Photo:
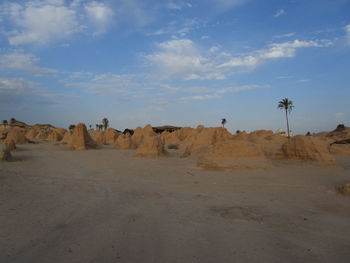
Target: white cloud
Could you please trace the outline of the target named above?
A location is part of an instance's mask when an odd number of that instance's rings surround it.
[[[219,66],[220,68],[227,67],[254,67],[262,63],[267,60],[282,58],[290,58],[295,56],[298,49],[312,47],[329,47],[333,43],[329,41],[304,41],[294,40],[294,41],[279,43],[272,43],[268,49],[260,50],[256,51],[254,54],[242,57],[233,58],[227,62],[224,63]]]
[[[179,11],[183,9],[184,8],[191,8],[192,6],[192,4],[188,2],[181,2],[177,3],[173,2],[169,2],[166,6],[167,8],[171,10],[175,10]]]
[[[227,62],[224,63],[218,66],[219,68],[230,67],[253,67],[257,66],[260,62],[259,57],[251,56],[247,56],[240,58],[241,57],[233,58]]]
[[[313,47],[323,47],[328,46],[331,44],[327,42],[311,41],[303,41],[295,40],[291,42],[278,43],[276,44],[271,44],[269,49],[264,51],[260,51],[260,56],[262,59],[279,58],[283,58],[294,57],[296,53],[296,50],[300,48]]]
[[[348,44],[350,44],[350,24],[347,24],[349,25],[345,26],[346,35]]]
[[[17,53],[12,53],[8,54],[0,55],[0,70],[17,71],[19,71],[36,75],[41,75],[52,74],[56,72],[56,70],[42,67],[41,68],[38,64],[40,60],[38,58],[31,54]]]
[[[173,2],[169,2],[167,5],[167,8],[173,10],[181,10],[182,8],[183,7],[179,4]]]
[[[244,86],[234,87],[229,87],[217,90],[216,94],[234,93],[251,90],[258,89],[264,89],[271,88],[271,86],[269,85],[242,85]]]
[[[159,43],[158,44],[159,51],[146,56],[147,59],[154,65],[163,72],[161,73],[164,77],[173,78],[178,78],[186,80],[205,79],[223,79],[226,77],[218,71],[211,60],[201,55],[199,50],[195,45],[192,40],[186,39],[177,39]]]
[[[85,5],[85,10],[88,16],[88,17],[96,29],[94,33],[95,34],[100,34],[105,32],[108,27],[111,23],[114,13],[112,9],[105,4],[94,1],[91,2]]]
[[[243,4],[249,1],[250,0],[210,0],[214,5],[214,6],[218,7],[223,10],[235,7],[236,6]]]
[[[18,105],[22,105],[26,103],[35,104],[44,104],[51,105],[67,101],[67,99],[75,98],[77,97],[67,93],[54,93],[46,88],[34,82],[21,78],[0,78],[0,111],[4,110],[8,110],[9,108],[18,109]]]
[[[196,19],[185,19],[185,20],[178,22],[180,21],[172,21],[165,27],[158,29],[157,30],[153,32],[148,34],[149,35],[160,35],[169,34],[173,35],[173,38],[183,38],[200,25]]]
[[[136,80],[138,76],[129,74],[121,75],[109,73],[101,74],[93,74],[89,72],[73,72],[66,81],[65,86],[70,87],[74,87],[84,89],[91,93],[105,95],[105,96],[116,95],[131,95],[133,91],[131,90],[139,86]]]
[[[206,93],[207,94],[199,95],[195,95],[183,97],[178,100],[178,103],[186,103],[194,100],[196,101],[212,99],[217,99],[221,98],[225,95],[223,94],[231,93],[235,93],[258,89],[264,89],[271,88],[271,86],[269,85],[242,85],[244,86],[230,87],[223,88],[217,89],[213,89],[202,87],[200,89],[201,91]],[[191,88],[189,91],[191,92]]]
[[[296,33],[294,32],[290,32],[292,33],[288,33],[274,36],[272,37],[276,39],[283,38],[289,38],[295,36]]]
[[[32,91],[35,86],[36,85],[32,82],[24,80],[20,78],[6,79],[8,78],[0,78],[0,92],[10,92],[18,94],[21,93]]]
[[[218,46],[212,46],[209,50],[209,52],[214,53],[218,52],[220,49],[220,47]]]
[[[61,39],[70,35],[80,30],[80,28],[76,19],[76,12],[73,10],[65,6],[63,1],[29,1],[22,5],[12,3],[1,6],[6,11],[3,11],[3,15],[7,15],[17,28],[11,32],[9,32],[9,43],[12,45],[35,44],[46,44],[58,39]]]
[[[209,49],[204,52],[199,49],[191,39],[175,39],[168,41],[157,43],[158,51],[152,53],[145,56],[148,61],[159,70],[158,73],[159,78],[166,78],[186,80],[207,80],[211,79],[222,80],[235,73],[232,69],[236,68],[240,70],[244,68],[251,69],[269,60],[274,60],[284,58],[291,58],[295,56],[298,49],[314,47],[329,47],[333,42],[323,40],[311,41],[304,41],[296,40],[288,42],[276,43],[270,44],[268,48],[255,51],[243,56],[233,56],[229,53],[225,52],[218,52],[220,47],[216,46]]]
[[[281,9],[277,11],[273,16],[276,18],[281,16],[285,14],[286,13],[284,9]]]
[[[310,82],[310,79],[301,79],[296,81],[299,83],[305,83]]]
[[[23,1],[19,3],[13,3],[7,2],[0,5],[0,20],[6,21],[4,33],[11,45],[16,46],[29,44],[44,45],[50,44],[54,42],[64,40],[77,33],[84,33],[90,35],[98,35],[106,32],[114,21],[114,9],[103,2],[78,0],[71,1],[55,0],[32,0],[30,1]],[[122,17],[121,13],[130,15],[124,17],[130,17],[139,10],[130,4],[134,1],[130,1],[126,5],[124,0],[119,3],[118,15]],[[133,21],[138,21],[133,17]]]

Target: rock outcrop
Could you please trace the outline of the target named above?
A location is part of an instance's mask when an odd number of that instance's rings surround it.
[[[10,149],[9,150],[6,146],[2,146],[0,150],[0,160],[3,161],[9,161],[12,157]]]
[[[24,144],[28,142],[28,141],[25,136],[25,130],[21,128],[17,127],[13,127],[7,134],[6,138],[4,142],[13,140],[16,144]]]
[[[31,128],[27,130],[25,134],[25,137],[29,140],[35,139],[38,134],[37,130],[33,128]]]
[[[152,126],[151,125],[147,125],[143,128],[139,127],[135,129],[133,134],[131,137],[132,144],[132,148],[136,149],[137,148],[142,144],[143,140],[145,137],[156,136],[156,134],[153,130]]]
[[[62,140],[63,138],[62,134],[55,130],[54,130],[50,132],[47,138],[49,141],[54,142],[58,142]]]
[[[94,139],[97,145],[104,145],[106,144],[106,140],[105,133],[104,131],[97,131],[93,134],[95,134],[95,138]]]
[[[71,136],[71,138],[68,144],[71,149],[78,150],[84,150],[96,147],[96,143],[92,139],[87,131],[85,124],[81,123],[80,123],[75,126],[75,127]]]
[[[4,148],[5,146],[8,150],[12,151],[16,149],[16,144],[14,140],[12,139],[8,140],[5,140],[4,143]]]
[[[227,141],[220,142],[210,146],[199,155],[198,162],[198,166],[206,169],[215,170],[225,170],[258,169],[264,169],[269,168],[270,164],[259,147],[255,144],[244,140],[225,140]]]
[[[61,144],[69,144],[71,140],[72,136],[71,132],[66,132],[61,141],[60,140]]]
[[[45,140],[47,140],[49,135],[49,133],[47,129],[39,129],[37,135],[36,134],[36,139]]]
[[[108,128],[105,132],[105,143],[108,144],[114,144],[116,140],[120,134],[116,130],[112,128]]]
[[[162,156],[166,154],[164,147],[164,144],[160,136],[145,136],[142,142],[139,146],[134,156],[137,157],[157,157]]]
[[[224,141],[233,137],[234,136],[224,128],[220,127],[216,128],[204,128],[203,126],[199,126],[193,130],[187,130],[187,136],[181,141],[180,148],[182,150],[190,151],[192,154],[196,152],[200,152],[202,148],[211,145]],[[182,133],[181,137],[185,135]],[[181,132],[182,129],[178,131]]]
[[[311,161],[319,165],[324,166],[333,166],[337,165],[335,160],[330,153],[330,149],[328,144],[323,140],[310,136],[297,135],[297,136],[293,137],[285,143],[283,144],[282,149],[282,159],[293,159],[303,161]]]
[[[114,148],[119,149],[130,149],[132,148],[132,144],[130,134],[128,133],[124,134],[123,134],[118,137],[115,142]]]

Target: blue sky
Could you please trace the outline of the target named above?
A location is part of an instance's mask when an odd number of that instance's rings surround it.
[[[65,127],[72,123],[83,122],[94,125],[107,116],[112,127],[120,129],[143,126],[149,123],[155,126],[168,124],[193,127],[199,124],[219,127],[221,118],[227,118],[227,127],[232,133],[236,130],[275,129],[285,126],[284,114],[276,108],[279,100],[286,97],[294,102],[295,108],[290,117],[292,130],[296,133],[313,132],[333,129],[339,122],[350,126],[350,111],[348,102],[350,95],[350,0],[207,0],[180,1],[172,0],[111,0],[101,1],[81,0],[67,1],[59,0],[33,1],[0,1],[0,119],[14,118],[31,123],[49,123]]]

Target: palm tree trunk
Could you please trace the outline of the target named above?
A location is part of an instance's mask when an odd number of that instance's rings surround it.
[[[290,138],[289,122],[288,119],[288,112],[286,108],[286,114],[287,126],[287,130],[288,138]]]

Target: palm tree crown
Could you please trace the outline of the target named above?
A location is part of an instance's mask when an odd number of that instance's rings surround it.
[[[221,118],[221,123],[223,126],[223,128],[226,123],[227,121],[224,117],[222,120]]]
[[[287,98],[285,98],[280,101],[279,100],[278,107],[279,109],[283,109],[287,111],[289,112],[287,113],[290,113],[294,107],[293,102]]]
[[[102,123],[105,131],[108,127],[109,123],[109,122],[107,118],[103,118]]]

